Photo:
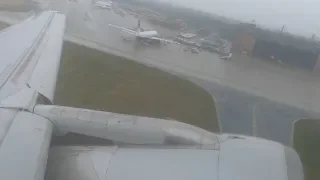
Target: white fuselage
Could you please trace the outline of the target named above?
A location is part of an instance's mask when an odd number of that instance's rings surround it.
[[[157,31],[145,31],[141,32],[138,32],[137,35],[138,38],[149,38],[156,37],[158,35]]]

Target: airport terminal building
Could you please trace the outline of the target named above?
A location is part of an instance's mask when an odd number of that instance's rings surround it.
[[[312,39],[308,39],[304,37],[299,37],[286,33],[280,31],[278,32],[256,28],[254,24],[250,24],[242,23],[237,28],[236,34],[233,40],[233,44],[232,51],[239,53],[244,53],[251,57],[259,58],[265,60],[276,61],[282,64],[312,70],[320,70],[320,44]]]

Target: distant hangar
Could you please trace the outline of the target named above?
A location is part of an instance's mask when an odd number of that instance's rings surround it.
[[[233,40],[232,52],[246,53],[248,56],[260,58],[266,60],[275,61],[280,62],[287,65],[298,67],[311,70],[320,70],[320,47],[319,43],[311,40],[304,37],[298,37],[287,33],[270,31],[258,28],[251,24],[242,23],[237,27],[236,34]]]

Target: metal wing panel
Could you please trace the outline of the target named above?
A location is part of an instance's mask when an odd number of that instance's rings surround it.
[[[78,180],[82,179],[89,180],[105,180],[106,174],[113,156],[117,152],[117,147],[115,146],[86,147],[82,146],[83,147],[72,146],[68,147],[64,146],[55,146],[50,149],[49,155],[48,164],[45,177],[46,180]]]
[[[116,154],[111,161],[105,180],[181,180],[218,180],[218,169],[219,151],[212,150],[190,149],[167,149],[137,148],[119,148]]]
[[[55,13],[55,16],[49,28],[48,33],[48,39],[46,43],[46,46],[42,53],[30,79],[28,83],[31,88],[32,88],[46,97],[52,102],[53,100],[57,77],[59,67],[64,34],[66,17],[61,14]]]
[[[42,16],[38,17],[37,21],[28,20],[22,23],[12,27],[4,31],[1,31],[0,38],[0,52],[1,56],[0,67],[0,87],[2,87],[7,80],[12,74],[20,64],[24,60],[26,60],[26,58],[32,49],[33,46],[35,46],[38,39],[41,34],[44,27],[50,15],[51,14],[47,13]]]
[[[1,144],[5,137],[8,131],[10,126],[12,123],[14,118],[18,112],[18,110],[12,109],[4,109],[0,108],[0,144]]]
[[[0,52],[6,51],[2,53],[0,64],[0,97],[1,101],[7,99],[15,100],[14,95],[15,97],[16,93],[27,87],[27,81],[31,75],[33,69],[37,60],[29,57],[33,55],[33,51],[38,50],[38,43],[41,39],[42,36],[45,31],[45,28],[49,21],[51,16],[50,13],[43,13],[42,15],[36,18],[32,17],[21,23],[10,27],[4,30],[0,33]],[[24,102],[31,101],[34,96],[23,96]],[[13,104],[7,101],[6,104],[8,103]],[[25,69],[31,69],[28,71]],[[28,36],[25,34],[28,33]]]
[[[43,180],[45,172],[48,154],[52,131],[52,125],[50,121],[44,118],[30,113],[24,112],[19,112],[13,121],[1,145],[0,152],[0,179],[11,180],[23,179],[24,180]]]
[[[5,98],[0,100],[0,108],[10,108],[23,109],[25,110],[29,108],[33,103],[33,98],[31,98],[37,95],[37,94],[35,91],[29,88],[22,88],[21,90],[16,92],[9,96]]]
[[[47,11],[36,17],[31,17],[23,22],[1,31],[0,36],[0,53],[2,54],[0,64],[0,94],[1,106],[5,104],[1,103],[6,100],[5,105],[9,105],[13,105],[14,101],[21,101],[14,96],[21,94],[16,92],[25,92],[24,90],[28,88],[27,83],[32,86],[30,96],[23,96],[22,98],[23,102],[31,102],[35,97],[33,96],[34,92],[39,92],[51,100],[52,100],[55,87],[58,65],[59,65],[63,36],[65,16],[59,13],[51,11]]]
[[[136,148],[116,147],[112,146],[104,147],[70,147],[61,146],[59,147],[51,147],[46,176],[46,180],[77,180],[81,179],[92,180],[217,180],[218,172],[218,159],[219,152],[212,150],[188,149],[163,148],[159,147],[157,148],[148,146]]]
[[[284,149],[283,145],[273,142],[261,139],[248,137],[244,139],[231,139],[221,143],[220,147],[221,147],[220,153],[219,164],[219,180],[223,180],[238,179],[240,178],[246,180],[287,180],[287,172],[285,159],[284,154]]]

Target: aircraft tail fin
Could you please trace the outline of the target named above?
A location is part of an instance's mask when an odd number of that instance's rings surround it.
[[[140,18],[138,21],[138,27],[137,32],[140,33],[141,27],[140,22]]]

